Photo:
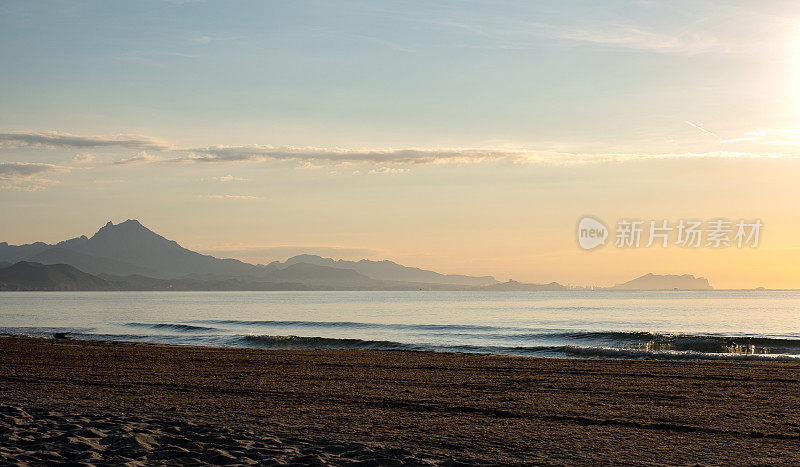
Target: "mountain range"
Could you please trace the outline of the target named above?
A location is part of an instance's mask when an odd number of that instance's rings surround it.
[[[553,282],[546,284],[532,284],[510,281],[501,283],[491,276],[471,276],[446,274],[402,265],[389,261],[362,260],[358,261],[336,260],[313,255],[298,255],[281,262],[255,265],[232,259],[222,259],[192,251],[148,229],[135,219],[115,224],[109,222],[90,237],[82,236],[51,244],[40,242],[22,245],[10,245],[5,242],[0,243],[0,290],[532,290],[568,290],[569,287]],[[678,288],[710,288],[707,281],[703,284],[692,282],[684,276],[656,276],[651,274],[615,287],[623,289],[636,287],[670,289],[677,283],[691,286]],[[685,278],[676,283],[673,277]]]
[[[80,290],[84,291],[111,290],[110,284],[104,280],[65,264],[49,265],[21,261],[13,265],[0,269],[0,291],[31,291],[44,290],[75,291]]]
[[[0,267],[27,263],[6,273],[18,273],[35,265],[68,265],[80,272],[92,275],[104,283],[95,282],[90,289],[155,290],[301,290],[311,289],[334,290],[387,290],[460,289],[498,284],[491,276],[475,277],[460,275],[447,275],[421,269],[406,267],[390,261],[343,261],[311,255],[299,255],[282,262],[275,262],[265,265],[255,265],[232,259],[222,259],[192,251],[148,229],[135,219],[115,224],[109,222],[90,237],[82,236],[51,244],[40,242],[22,245],[10,245],[6,242],[0,243]],[[43,277],[43,282],[31,283],[30,287],[40,289],[48,283]],[[39,268],[44,277],[57,272]],[[66,290],[72,290],[70,283],[65,283]],[[23,287],[19,282],[13,287]]]

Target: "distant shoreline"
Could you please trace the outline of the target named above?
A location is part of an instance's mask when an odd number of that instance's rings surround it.
[[[295,289],[255,289],[219,290],[205,289],[189,290],[173,289],[169,290],[157,289],[129,289],[107,290],[0,290],[1,293],[80,292],[118,293],[123,292],[158,292],[171,293],[194,292],[305,292],[313,293],[322,292],[475,292],[498,293],[551,293],[555,292],[574,293],[596,292],[601,293],[608,292],[621,293],[656,292],[735,292],[739,291],[746,292],[800,292],[800,289],[742,288],[725,289],[721,288],[709,289],[622,289],[605,288],[583,289],[547,290],[505,290],[483,289],[450,289],[446,288],[436,289],[320,289],[299,290]]]

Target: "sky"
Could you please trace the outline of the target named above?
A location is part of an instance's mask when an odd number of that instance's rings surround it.
[[[647,273],[704,275],[717,287],[800,288],[798,199],[800,194],[800,4],[793,1],[401,1],[29,1],[4,0],[0,8],[0,240],[11,243],[52,242],[94,232],[108,221],[135,220],[193,250],[262,264],[304,252],[345,259],[386,259],[447,273],[490,274],[501,280],[607,286]],[[665,220],[675,226],[682,219],[760,220],[764,225],[757,248],[615,248],[613,240],[590,252],[577,246],[576,224],[590,214],[612,229],[620,219]]]

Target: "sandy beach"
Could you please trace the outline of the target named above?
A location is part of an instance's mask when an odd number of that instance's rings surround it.
[[[800,459],[800,364],[780,362],[679,362],[615,360],[569,360],[421,352],[337,350],[280,351],[0,337],[0,459],[5,463],[83,462],[88,463],[266,463],[387,465],[485,463],[522,464],[630,463],[645,464],[796,464]]]

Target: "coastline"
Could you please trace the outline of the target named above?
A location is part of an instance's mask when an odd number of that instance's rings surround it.
[[[340,463],[381,459],[384,464],[416,462],[420,463],[475,462],[561,464],[588,463],[690,463],[719,464],[796,463],[800,455],[795,448],[800,437],[800,362],[686,361],[569,359],[375,350],[274,350],[180,346],[110,341],[87,341],[0,337],[0,387],[4,440],[0,446],[0,459],[8,461],[58,447],[59,440],[36,445],[35,427],[55,418],[83,428],[97,422],[107,428],[100,440],[84,436],[85,461],[122,460],[154,461],[170,453],[208,462],[228,457],[289,462],[295,456],[309,456],[306,461]],[[133,447],[125,446],[118,432],[129,434]],[[260,440],[273,440],[263,449],[255,447]],[[161,428],[179,427],[177,435]]]

